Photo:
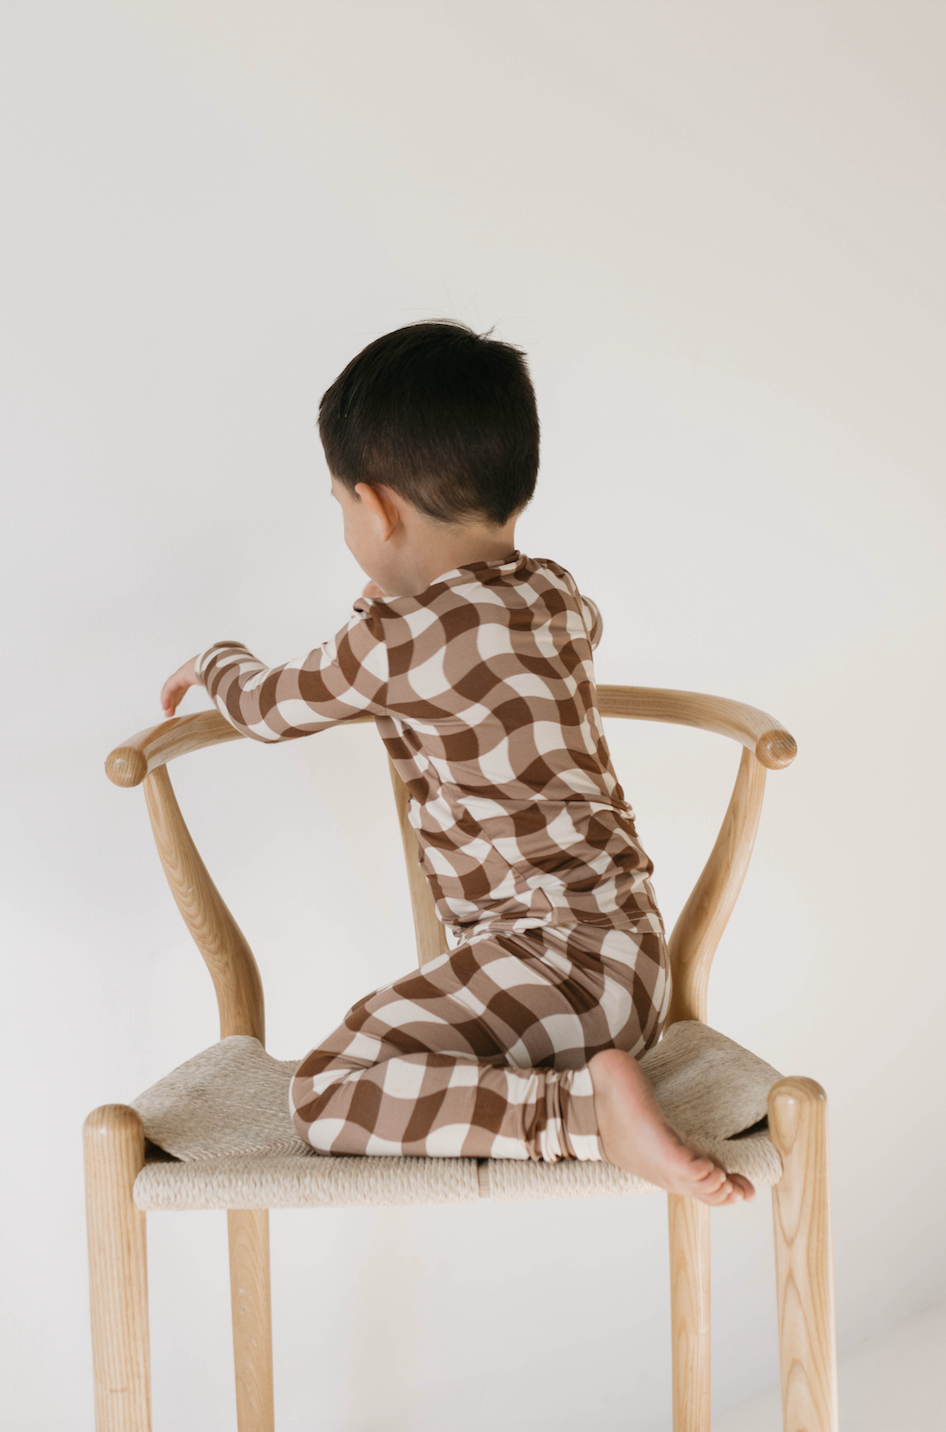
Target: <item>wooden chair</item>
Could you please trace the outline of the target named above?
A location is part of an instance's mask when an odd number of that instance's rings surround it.
[[[812,1079],[780,1079],[769,1094],[769,1130],[784,1170],[773,1191],[784,1432],[838,1432],[825,1093]],[[91,1113],[84,1126],[97,1432],[151,1432],[145,1212],[135,1202],[135,1184],[149,1175],[141,1119],[131,1107],[108,1104]],[[792,737],[774,718],[740,703],[699,694],[604,685],[598,691],[602,715],[689,725],[727,736],[744,746],[731,800],[711,854],[670,936],[673,988],[670,1021],[705,1020],[709,965],[742,885],[754,843],[767,770],[789,766],[797,750]],[[143,785],[155,840],[173,896],[212,976],[219,1007],[221,1036],[250,1035],[264,1041],[264,994],[254,956],[202,863],[178,808],[166,767],[170,759],[241,736],[214,710],[167,721],[131,738],[111,753],[105,769],[114,784]],[[690,1199],[669,1196],[674,1432],[710,1432],[710,1307],[709,1208]],[[239,1432],[273,1432],[268,1207],[234,1207],[224,1192],[214,1206],[228,1208],[233,1330]],[[416,839],[407,819],[407,792],[392,769],[421,965],[448,947],[417,859]],[[580,1175],[609,1166],[572,1163],[531,1167]],[[389,1159],[351,1161],[352,1165],[383,1180]],[[452,1160],[411,1160],[412,1166],[457,1165]],[[477,1197],[465,1183],[461,1201]],[[193,1165],[171,1164],[171,1172]]]

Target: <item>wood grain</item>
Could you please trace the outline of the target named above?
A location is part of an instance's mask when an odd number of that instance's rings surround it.
[[[84,1124],[84,1148],[96,1432],[151,1432],[146,1229],[145,1215],[133,1205],[133,1184],[144,1163],[144,1139],[141,1120],[134,1108],[106,1104],[89,1115]]]
[[[129,738],[111,752],[106,760],[106,774],[114,784],[124,787],[140,785],[149,772],[157,769],[176,757],[210,746],[242,738],[242,734],[232,726],[220,712],[214,710],[195,713],[182,717],[175,717],[148,728]]]
[[[162,765],[150,772],[145,781],[144,790],[154,838],[168,884],[186,924],[205,961],[213,981],[218,1004],[221,1037],[250,1034],[265,1043],[264,997],[259,970],[248,944],[204,866],[183,819],[166,768]]]
[[[731,799],[711,854],[676,922],[669,940],[672,988],[668,1025],[684,1019],[706,1022],[708,980],[713,957],[742,887],[752,853],[763,800],[766,772],[749,749],[744,749]]]
[[[274,1410],[269,1238],[269,1218],[267,1210],[228,1210],[228,1221],[231,1297],[238,1432],[274,1432]]]
[[[173,759],[207,747],[245,738],[237,729],[216,709],[172,718],[135,734],[115,748],[106,759],[105,768],[109,779],[116,785],[128,788],[141,784],[147,775]],[[348,719],[346,725],[374,722],[371,715],[363,715]]]
[[[417,838],[408,818],[409,796],[406,786],[389,759],[389,768],[397,811],[408,881],[414,923],[419,965],[424,965],[450,949],[445,927],[437,915],[429,884],[419,864],[419,848]]]
[[[770,1136],[783,1161],[783,1175],[773,1192],[783,1416],[784,1432],[838,1432],[838,1410],[826,1096],[820,1085],[807,1078],[789,1077],[773,1086],[768,1099]]]
[[[710,1432],[711,1386],[710,1233],[710,1207],[690,1198],[668,1194],[670,1255],[673,1404],[673,1432]]]
[[[776,718],[743,703],[711,695],[666,689],[604,685],[597,688],[601,715],[686,725],[717,733],[738,741],[755,755],[761,764],[768,769],[782,769],[791,763],[797,752],[795,740]]]

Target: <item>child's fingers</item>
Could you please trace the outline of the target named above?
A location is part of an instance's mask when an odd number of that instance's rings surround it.
[[[168,718],[173,716],[182,698],[191,685],[197,684],[198,680],[196,673],[196,658],[191,658],[165,682],[160,694],[160,702],[163,713]]]
[[[160,700],[161,708],[164,715],[169,718],[174,715],[182,693],[173,692],[168,682],[162,690]]]

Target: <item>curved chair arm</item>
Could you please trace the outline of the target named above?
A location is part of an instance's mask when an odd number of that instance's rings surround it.
[[[722,697],[667,689],[602,685],[597,688],[601,715],[687,725],[735,739],[754,754],[759,762],[768,769],[781,769],[790,765],[798,751],[794,739],[777,719],[756,708]]]
[[[243,739],[243,733],[236,729],[217,709],[172,718],[138,733],[116,747],[106,759],[105,768],[109,779],[116,785],[127,788],[138,786],[151,773],[173,759],[203,748],[237,739]],[[340,724],[356,724],[374,720],[372,715],[352,717]]]
[[[116,785],[128,788],[140,785],[147,775],[175,758],[204,747],[242,738],[242,733],[232,726],[217,709],[172,718],[138,733],[116,747],[106,759],[105,767],[108,778]]]
[[[792,736],[777,719],[756,708],[721,697],[667,689],[602,685],[597,688],[601,714],[606,716],[681,724],[711,731],[741,742],[767,769],[781,769],[792,763],[798,749]],[[212,710],[176,717],[139,732],[116,747],[106,759],[106,774],[114,784],[127,788],[139,785],[150,772],[178,757],[212,745],[242,738],[242,734],[218,711]],[[363,723],[374,719],[368,715],[351,718],[346,724]]]

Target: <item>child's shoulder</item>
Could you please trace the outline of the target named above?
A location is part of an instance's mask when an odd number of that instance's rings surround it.
[[[588,633],[594,646],[600,630],[600,617],[587,598],[581,595],[569,570],[548,558],[533,558],[517,551],[504,560],[473,563],[444,574],[416,597],[362,598],[355,606],[374,639],[414,660],[421,659],[419,653],[471,636],[476,629],[493,629],[492,647],[501,629],[509,632],[507,640],[515,640],[514,633],[530,632],[534,637],[551,627],[564,639]]]

